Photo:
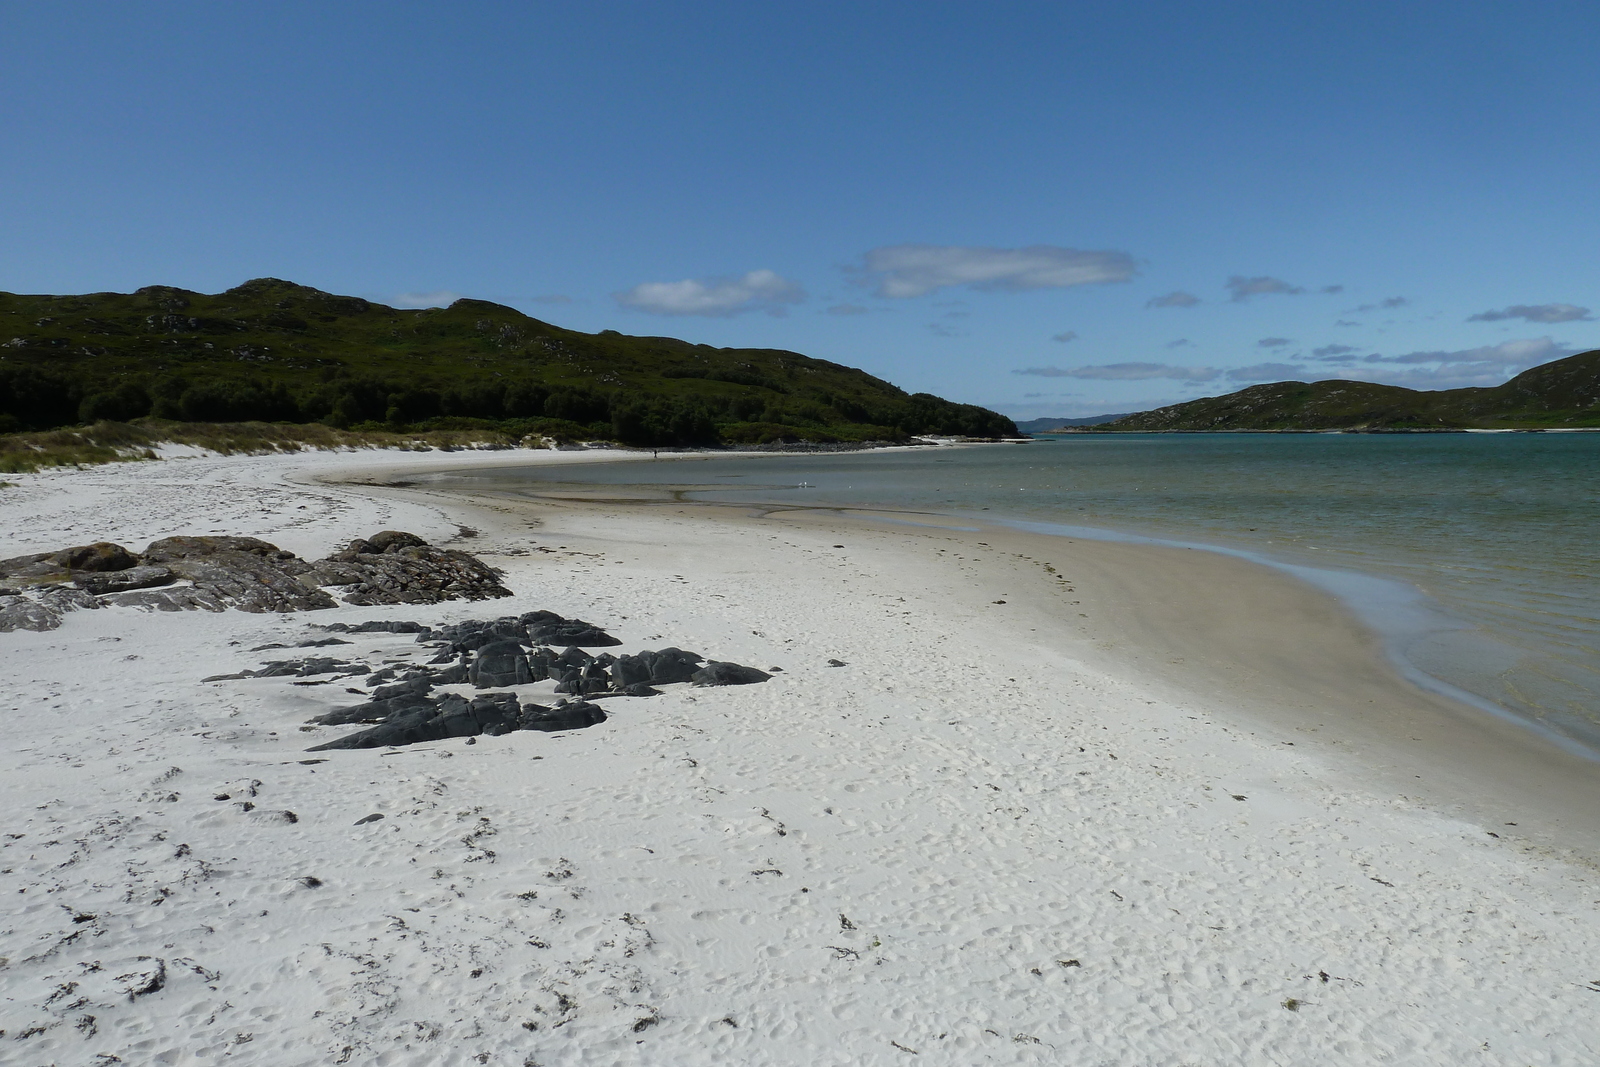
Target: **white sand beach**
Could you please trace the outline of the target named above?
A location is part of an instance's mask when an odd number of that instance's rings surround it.
[[[1036,1064],[1249,1067],[1292,1064],[1573,1065],[1600,1063],[1600,896],[1596,766],[1406,684],[1338,602],[1275,571],[1209,553],[875,521],[873,515],[570,499],[511,500],[389,485],[414,470],[550,461],[611,462],[620,453],[365,453],[206,457],[8,476],[0,495],[0,558],[108,539],[134,550],[174,533],[258,536],[309,558],[387,528],[472,552],[502,571],[512,599],[294,613],[77,611],[54,631],[0,633],[0,702],[10,725],[0,764],[0,1064],[742,1065]],[[670,645],[778,672],[767,683],[606,700],[609,721],[588,729],[430,742],[402,748],[305,753],[350,727],[305,727],[308,717],[353,700],[346,685],[296,686],[291,678],[201,679],[251,668],[336,621],[489,619],[538,609],[584,618],[620,637],[627,652]],[[425,654],[407,634],[354,634],[335,653],[377,665]]]

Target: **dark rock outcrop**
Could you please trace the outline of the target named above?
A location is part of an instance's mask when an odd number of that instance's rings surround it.
[[[319,588],[311,575],[312,566],[291,553],[256,538],[224,536],[210,537],[179,536],[158,540],[149,546],[143,556],[144,563],[162,565],[226,607],[253,612],[284,612],[335,607],[333,597]],[[145,593],[146,602],[159,606],[166,593]],[[179,595],[173,602],[182,608],[190,605],[179,589],[171,591]]]
[[[36,553],[0,560],[0,577],[51,582],[70,580],[77,572],[92,573],[104,573],[125,570],[136,565],[139,559],[120,545],[108,542],[97,542],[90,545],[73,547],[52,552]]]
[[[520,644],[514,640],[497,640],[484,645],[478,649],[469,669],[468,679],[475,688],[500,688],[532,683],[532,679],[527,659]]]
[[[537,622],[527,626],[527,637],[531,644],[561,647],[607,647],[621,645],[621,641],[598,627],[577,619],[569,620],[559,619],[559,621]]]
[[[60,625],[62,612],[108,605],[170,611],[184,610],[278,612],[333,608],[338,603],[322,586],[337,586],[346,604],[418,603],[511,596],[492,569],[468,553],[434,548],[414,534],[386,530],[313,564],[258,538],[225,536],[177,536],[154,541],[140,557],[109,541],[0,560],[0,578],[9,579],[0,594],[0,633],[16,629],[50,630]],[[427,639],[429,628],[410,622],[369,622],[354,627],[336,623],[343,632],[417,633]],[[511,618],[506,636],[526,641],[525,626]]]
[[[412,621],[369,621],[357,624],[335,623],[323,627],[326,631],[345,633],[388,633],[411,634],[427,634],[432,632],[428,626]]]
[[[658,685],[691,682],[702,661],[699,655],[673,647],[668,647],[657,652],[643,651],[638,657],[648,663],[650,671],[649,684]]]
[[[691,677],[692,683],[702,686],[718,686],[751,684],[767,681],[771,676],[767,673],[755,668],[728,662],[710,661],[705,667],[695,672]]]
[[[136,565],[125,569],[101,573],[91,572],[75,575],[73,579],[75,585],[93,595],[100,595],[144,589],[168,585],[177,580],[177,574],[168,567],[157,565]]]
[[[341,587],[344,602],[359,605],[435,603],[442,600],[499,598],[513,595],[499,581],[498,574],[469,553],[436,548],[414,535],[397,531],[384,531],[369,539],[357,539],[344,549],[310,565],[317,585]]]
[[[517,730],[551,731],[584,728],[606,721],[605,713],[595,705],[584,702],[571,702],[549,707],[519,704],[513,694],[489,694],[471,699],[451,694],[438,698],[416,697],[409,703],[375,702],[330,713],[311,720],[320,726],[359,722],[376,722],[369,728],[314,747],[307,751],[322,751],[396,746],[455,737],[504,734]]]

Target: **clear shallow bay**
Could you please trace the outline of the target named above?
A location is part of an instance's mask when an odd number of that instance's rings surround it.
[[[764,457],[710,455],[666,461],[462,472],[438,480],[510,491],[529,483],[669,487],[694,500],[905,509],[1013,522],[1047,532],[1081,534],[1083,527],[1242,551],[1285,564],[1394,579],[1424,593],[1432,612],[1377,593],[1381,583],[1327,580],[1383,631],[1403,664],[1560,733],[1600,748],[1600,434],[1076,435],[1024,445]]]

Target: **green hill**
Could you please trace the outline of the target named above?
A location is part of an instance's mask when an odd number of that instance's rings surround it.
[[[1496,387],[1422,391],[1358,381],[1283,382],[1253,386],[1224,396],[1210,397],[1135,414],[1092,428],[1096,431],[1385,430],[1430,430],[1484,428],[1600,427],[1600,349],[1535,367]]]
[[[340,428],[421,430],[491,428],[618,440],[635,445],[709,444],[723,442],[895,440],[914,434],[1015,435],[1012,421],[986,409],[904,391],[862,371],[782,350],[715,348],[667,338],[572,332],[487,301],[462,299],[443,309],[403,310],[274,279],[256,279],[214,296],[157,285],[126,294],[39,296],[0,293],[0,433],[151,417],[196,422],[319,422]]]

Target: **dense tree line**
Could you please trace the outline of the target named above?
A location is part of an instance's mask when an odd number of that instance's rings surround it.
[[[999,436],[1014,432],[1010,421],[984,409],[921,394],[869,406],[816,389],[799,396],[758,374],[736,384],[760,388],[763,392],[656,395],[633,390],[554,386],[528,381],[477,380],[450,386],[335,374],[293,386],[264,378],[193,379],[179,373],[109,382],[82,379],[43,367],[0,367],[0,432],[44,429],[103,420],[128,421],[145,417],[191,422],[322,422],[342,428],[379,424],[394,428],[426,428],[469,420],[475,424],[547,420],[595,436],[641,446],[711,444],[726,440],[833,439],[870,434],[887,437],[920,434]],[[720,382],[735,376],[725,372],[703,376]]]

